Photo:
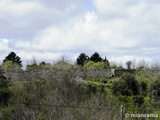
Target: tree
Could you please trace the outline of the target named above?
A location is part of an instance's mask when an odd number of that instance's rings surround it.
[[[106,66],[110,66],[110,64],[107,58],[105,57],[106,58],[102,61],[104,62],[108,65]]]
[[[40,63],[38,64],[41,66],[45,66],[47,64],[43,61]]]
[[[96,62],[102,62],[103,60],[99,54],[100,53],[95,52],[90,58],[91,61]]]
[[[76,60],[77,62],[76,61],[77,65],[81,65],[82,67],[87,61],[88,63],[89,58],[85,53],[81,53]]]
[[[131,69],[132,61],[128,61],[126,62],[127,68],[127,69]]]
[[[132,59],[132,66],[131,64],[132,68],[132,69],[136,69],[136,60],[134,59]]]
[[[8,72],[15,71],[20,71],[21,70],[20,66],[15,63],[13,63],[13,61],[8,60],[6,61],[5,62],[2,66],[2,67],[5,72],[8,71]]]
[[[150,90],[152,95],[154,95],[155,99],[158,99],[159,101],[160,97],[160,79],[159,81],[160,77],[158,77],[157,80],[154,81],[151,85],[151,86]]]
[[[140,69],[148,68],[147,62],[143,59],[141,60],[139,60],[137,68]]]
[[[0,69],[0,106],[4,106],[8,105],[8,102],[11,96],[11,92],[9,88],[10,84],[11,85],[9,80],[3,75],[3,72],[1,68]]]
[[[22,60],[21,62],[19,55],[18,57],[15,52],[11,52],[10,54],[9,52],[9,55],[5,57],[5,59],[3,61],[4,64],[6,61],[12,61],[14,63],[12,64],[16,64],[20,66],[21,68],[22,66],[22,62],[21,64]]]
[[[112,85],[112,90],[113,94],[117,95],[130,96],[135,95],[139,95],[140,91],[139,90],[139,86],[138,82],[135,77],[134,75],[128,73],[124,74],[121,78],[121,80],[117,81],[115,81]]]

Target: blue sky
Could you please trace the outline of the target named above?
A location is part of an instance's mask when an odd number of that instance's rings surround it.
[[[144,59],[149,63],[156,62],[160,60],[159,56],[160,52],[160,33],[159,35],[160,27],[160,1],[156,0],[121,0],[123,1],[115,0],[79,0],[81,1],[73,0],[0,0],[0,59],[1,61],[12,51],[16,52],[18,56],[20,56],[24,64],[29,61],[34,57],[39,61],[45,61],[52,62],[64,55],[70,60],[75,61],[76,58],[82,51],[88,55],[92,55],[95,51],[99,52],[102,57],[106,56],[111,61],[121,62],[124,63],[128,60],[136,59],[136,61]]]

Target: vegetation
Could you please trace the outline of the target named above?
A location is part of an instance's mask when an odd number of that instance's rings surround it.
[[[80,60],[79,64],[74,65],[64,58],[64,57],[57,61],[52,64],[45,63],[44,61],[38,64],[34,58],[32,63],[28,65],[26,70],[21,69],[17,71],[11,70],[15,68],[15,66],[13,66],[15,62],[8,59],[1,65],[2,69],[0,69],[0,119],[5,120],[53,120],[65,119],[70,120],[115,120],[121,120],[121,116],[120,107],[122,104],[124,107],[124,113],[147,113],[151,114],[155,113],[160,115],[158,111],[160,107],[160,72],[156,64],[156,70],[151,68],[147,68],[146,64],[142,63],[135,69],[131,68],[131,64],[129,64],[128,69],[120,69],[123,67],[118,67],[115,65],[110,65],[107,59],[103,59],[98,53],[94,54],[89,58],[83,53],[76,59],[82,59],[82,61]],[[103,75],[112,68],[116,68],[115,69],[123,72],[117,76],[112,76],[110,75],[106,76]],[[77,72],[83,73],[84,77],[76,76]],[[5,64],[5,68],[10,69],[10,71],[3,69]],[[84,74],[91,74],[93,77],[88,77],[89,75]],[[126,119],[130,120],[130,118]]]
[[[14,64],[16,64],[20,66],[21,68],[22,66],[22,62],[21,64],[22,60],[21,62],[19,55],[18,57],[15,52],[11,52],[10,54],[9,52],[9,55],[5,57],[4,61],[3,59],[3,63],[4,63],[8,61],[10,61]]]
[[[15,52],[11,52],[10,54],[9,52],[9,55],[5,57],[4,61],[3,59],[2,69],[7,72],[17,71],[17,72],[21,70],[22,65],[22,61],[21,61],[19,56],[17,56]]]
[[[9,99],[11,96],[11,92],[9,88],[10,84],[10,81],[8,80],[7,79],[3,74],[3,72],[0,67],[0,105],[1,107],[9,105],[8,104]]]
[[[126,63],[127,67],[127,69],[131,69],[132,62],[131,61],[127,61]]]
[[[113,94],[118,95],[128,96],[132,96],[139,95],[139,86],[138,82],[135,77],[135,76],[128,73],[126,74],[124,74],[119,81],[114,81],[112,85],[112,90]]]
[[[103,60],[99,54],[100,53],[95,52],[90,58],[91,61],[96,62],[101,62]]]
[[[86,63],[88,62],[89,58],[85,53],[82,53],[78,56],[77,61],[77,65],[81,65],[82,66]]]

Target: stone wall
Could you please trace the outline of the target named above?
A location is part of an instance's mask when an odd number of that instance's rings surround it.
[[[73,77],[88,78],[98,78],[96,77],[107,78],[112,77],[111,70],[41,70],[37,71],[33,71],[27,72],[28,71],[16,72],[9,72],[5,73],[5,75],[6,77],[11,79],[13,81],[23,81],[31,79],[42,79],[40,78],[49,79],[59,78],[66,75],[68,75]]]
[[[135,70],[119,69],[109,69],[107,70],[43,70],[29,71],[13,72],[9,72],[5,73],[5,75],[6,77],[11,79],[13,81],[23,81],[33,79],[42,79],[40,78],[46,79],[50,79],[59,78],[63,76],[68,75],[72,77],[87,78],[107,78],[115,76],[113,77],[119,77],[125,73],[135,73]]]

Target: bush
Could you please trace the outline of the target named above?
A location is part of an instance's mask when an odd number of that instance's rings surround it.
[[[109,67],[106,62],[99,62],[95,63],[92,61],[90,61],[84,65],[84,68],[88,70],[94,69],[99,70],[105,69],[109,68]]]
[[[2,70],[0,70],[0,106],[7,106],[8,104],[8,102],[11,96],[11,91],[9,89],[10,84],[11,85],[9,80],[7,80],[7,79],[3,74]]]
[[[158,79],[154,81],[151,85],[150,92],[151,90],[152,95],[156,96],[154,97],[156,98],[160,97],[160,82],[159,77]]]
[[[9,107],[1,108],[0,109],[0,120],[14,120],[17,119],[13,117],[14,115],[15,110],[14,107],[7,106]]]
[[[139,93],[139,86],[138,82],[133,75],[132,75],[128,73],[127,73],[123,75],[119,81],[117,81],[113,82],[112,87],[112,93],[116,95],[120,94],[121,95],[127,96],[138,95]]]
[[[17,71],[21,71],[21,67],[17,64],[12,61],[8,60],[6,61],[5,62],[2,66],[3,70],[6,72],[12,72],[15,71],[13,72]]]
[[[43,114],[39,114],[39,115],[36,120],[47,120],[45,116]]]
[[[88,70],[89,69],[94,69],[94,62],[92,61],[87,62],[84,66],[84,68]]]
[[[134,96],[132,99],[134,104],[139,106],[137,107],[140,107],[144,102],[144,97],[139,95],[138,96]]]
[[[145,96],[147,95],[148,89],[148,85],[146,81],[141,81],[140,84],[141,94]]]

